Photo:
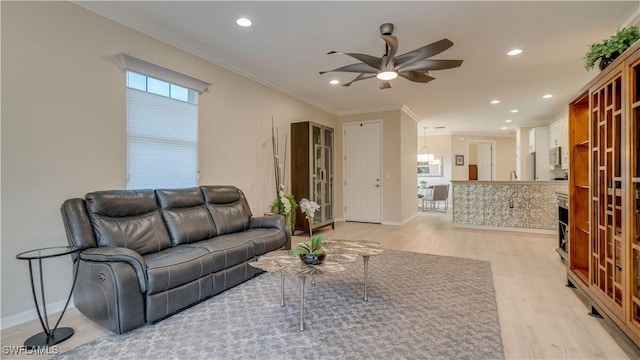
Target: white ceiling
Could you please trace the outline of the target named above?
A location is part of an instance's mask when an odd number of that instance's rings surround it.
[[[562,115],[570,98],[597,73],[597,69],[587,72],[582,65],[582,58],[589,45],[610,36],[621,26],[638,21],[639,1],[607,1],[439,1],[374,1],[224,2],[213,1],[179,2],[151,1],[75,2],[83,7],[266,85],[337,115],[408,107],[429,133],[512,133],[516,127],[548,124]],[[392,89],[378,90],[378,79],[361,80],[348,87],[329,85],[329,80],[336,79],[346,83],[358,74],[332,73],[321,75],[317,72],[358,62],[341,54],[326,55],[330,51],[365,53],[379,57],[384,53],[384,41],[380,38],[379,26],[387,21],[394,24],[401,54],[444,38],[450,39],[455,45],[432,59],[463,59],[465,63],[459,68],[431,72],[436,79],[426,84],[414,83],[402,78],[392,80]],[[234,23],[239,16],[249,17],[255,25],[242,29]],[[515,47],[523,49],[521,56],[509,57],[505,52]],[[553,98],[544,101],[542,94],[553,93]],[[502,102],[497,105],[489,104],[494,98]]]

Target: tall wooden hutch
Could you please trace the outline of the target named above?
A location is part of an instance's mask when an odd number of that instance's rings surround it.
[[[569,256],[567,276],[569,283],[577,287],[589,300],[593,313],[602,315],[613,322],[631,341],[640,347],[640,121],[640,43],[637,43],[599,74],[573,98],[569,105],[569,148],[570,152],[569,195]]]
[[[332,128],[311,122],[291,123],[291,172],[292,192],[297,202],[305,198],[315,202],[321,207],[314,215],[313,223],[310,225],[298,207],[295,228],[291,231],[302,230],[307,232],[329,225],[334,226],[333,179],[333,157],[334,135]]]

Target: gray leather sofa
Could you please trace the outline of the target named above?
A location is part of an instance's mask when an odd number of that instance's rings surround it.
[[[252,278],[260,272],[247,264],[256,257],[279,248],[290,249],[291,235],[281,215],[253,217],[242,190],[232,186],[202,186],[188,189],[99,191],[88,193],[84,199],[77,198],[66,200],[60,208],[69,244],[83,248],[73,260],[80,262],[74,296],[75,307],[92,321],[117,333],[122,333],[139,327],[146,323],[153,323]]]

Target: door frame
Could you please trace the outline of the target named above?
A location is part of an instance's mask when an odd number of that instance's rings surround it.
[[[372,119],[374,120],[344,122],[342,125],[342,165],[342,171],[343,177],[342,190],[343,218],[346,223],[347,219],[345,208],[347,206],[346,199],[346,166],[345,162],[347,145],[346,130],[346,126],[357,124],[362,124],[377,123],[380,128],[380,132],[379,145],[380,153],[378,154],[380,174],[380,202],[379,206],[380,212],[380,224],[383,224],[384,206],[383,196],[384,190],[383,163],[383,156],[384,152],[383,147],[383,119]]]
[[[471,139],[467,141],[467,159],[469,159],[469,146],[472,144],[487,143],[491,143],[492,148],[491,171],[491,181],[495,181],[497,174],[497,166],[496,161],[497,163],[496,150],[496,140],[485,140],[475,139]],[[467,180],[469,177],[468,168],[467,170]]]

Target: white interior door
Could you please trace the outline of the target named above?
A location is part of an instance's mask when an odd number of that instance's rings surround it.
[[[344,201],[345,205],[344,214],[345,221],[352,221],[381,223],[381,191],[382,187],[381,176],[381,131],[382,123],[377,121],[358,123],[349,123],[344,125],[344,144],[343,149],[345,149],[344,168],[345,179],[344,186]]]
[[[478,181],[489,181],[493,180],[493,148],[491,143],[478,143],[477,146],[478,177]]]

